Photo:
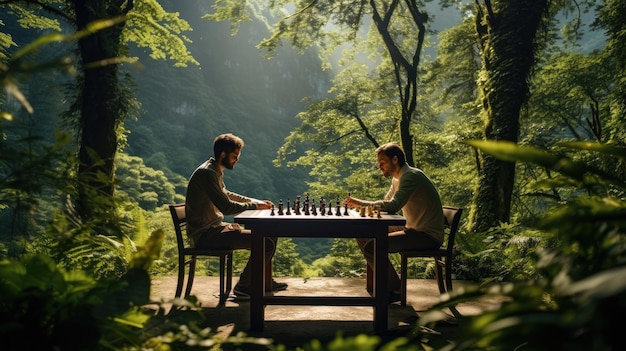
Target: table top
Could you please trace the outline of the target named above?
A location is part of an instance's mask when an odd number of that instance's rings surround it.
[[[272,216],[272,210],[248,210],[234,216],[234,222],[244,225],[246,229],[251,229],[253,233],[260,231],[270,231],[274,234],[282,236],[335,237],[353,237],[372,236],[367,234],[373,232],[383,235],[387,233],[386,228],[390,226],[398,226],[405,225],[406,219],[400,215],[381,213],[380,217],[376,214],[362,216],[359,211],[349,210],[347,215],[342,208],[341,215],[323,215],[319,214],[315,215],[295,214],[285,214],[279,215],[275,209]]]

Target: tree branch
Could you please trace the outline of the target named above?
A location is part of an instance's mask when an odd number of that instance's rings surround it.
[[[75,19],[69,16],[64,12],[57,8],[51,6],[47,4],[34,0],[6,0],[4,1],[0,1],[0,5],[16,4],[23,3],[30,5],[34,5],[38,6],[44,10],[52,13],[66,20],[71,23],[75,23]]]

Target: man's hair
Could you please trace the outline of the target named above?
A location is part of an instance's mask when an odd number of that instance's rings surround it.
[[[388,143],[378,147],[376,150],[376,154],[384,153],[388,157],[391,159],[395,156],[397,156],[399,166],[403,166],[406,162],[406,157],[402,147],[395,143]]]
[[[218,136],[214,139],[213,148],[215,158],[217,159],[222,152],[230,153],[237,149],[243,148],[245,142],[241,138],[234,135],[230,133],[225,133],[227,134],[222,134]]]

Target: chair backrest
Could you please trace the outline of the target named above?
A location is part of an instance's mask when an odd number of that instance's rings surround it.
[[[452,254],[454,244],[456,235],[459,227],[463,208],[456,208],[447,206],[443,206],[443,213],[445,218],[446,224],[449,228],[448,242],[447,245],[446,250],[448,254]]]
[[[179,204],[169,205],[169,207],[174,226],[179,252],[183,252],[185,245],[185,239],[183,236],[183,230],[186,230],[186,221],[185,206],[184,202]]]

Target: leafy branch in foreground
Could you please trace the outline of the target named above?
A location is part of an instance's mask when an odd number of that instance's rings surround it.
[[[444,318],[440,310],[468,300],[488,296],[497,296],[506,300],[499,309],[461,320],[459,339],[444,349],[449,350],[485,349],[490,350],[514,349],[519,350],[622,350],[626,343],[615,321],[626,312],[626,249],[626,205],[623,180],[612,175],[609,179],[592,164],[573,160],[566,156],[545,150],[503,142],[470,141],[466,143],[498,158],[513,162],[529,162],[554,170],[573,180],[568,186],[577,186],[579,191],[570,199],[548,212],[537,227],[553,236],[558,245],[537,251],[535,259],[540,277],[526,281],[500,285],[496,284],[455,290],[448,297],[420,319],[420,325],[428,325]],[[626,149],[620,146],[595,143],[563,143],[559,146],[598,152],[603,156],[617,157],[617,162],[623,162],[626,155]],[[590,194],[589,188],[597,190]]]

